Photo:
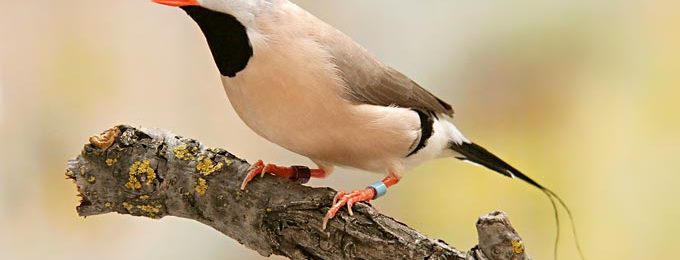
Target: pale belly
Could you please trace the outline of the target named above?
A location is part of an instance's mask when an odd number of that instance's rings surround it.
[[[417,114],[409,109],[368,105],[354,105],[343,99],[335,92],[339,89],[330,85],[314,85],[326,87],[311,87],[290,83],[301,82],[293,75],[278,74],[282,77],[261,76],[252,78],[247,73],[234,79],[223,79],[226,92],[234,109],[245,123],[260,136],[291,151],[321,162],[379,172],[385,171],[407,155],[413,142],[418,138],[420,125]]]

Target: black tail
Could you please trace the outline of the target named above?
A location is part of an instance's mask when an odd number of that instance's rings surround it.
[[[570,220],[577,250],[582,260],[584,258],[578,239],[572,213],[565,203],[559,196],[549,189],[541,185],[484,148],[474,143],[465,143],[459,144],[451,142],[450,148],[461,155],[455,158],[483,166],[508,177],[516,177],[536,187],[546,194],[550,201],[554,210],[557,230],[554,248],[554,258],[557,259],[557,253],[560,234],[560,224],[557,206],[555,200],[564,207]]]

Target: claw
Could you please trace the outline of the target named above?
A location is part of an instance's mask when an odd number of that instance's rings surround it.
[[[260,177],[264,177],[265,174],[268,173],[272,172],[272,169],[276,166],[272,164],[266,164],[262,170]]]
[[[347,207],[349,215],[352,216],[354,215],[352,209],[353,206],[355,202],[353,198],[350,198],[347,203]]]
[[[258,160],[255,164],[251,165],[246,176],[243,181],[241,186],[241,190],[245,190],[248,184],[253,180],[255,176],[259,175],[263,176],[265,172],[264,170],[265,166],[263,161],[262,160]]]
[[[322,225],[322,230],[325,230],[329,221],[332,217],[328,214],[331,212],[327,213],[325,217],[323,218]]]
[[[332,205],[335,205],[341,197],[345,196],[347,193],[343,191],[339,191],[341,192],[338,192],[335,196],[333,200]]]
[[[365,202],[369,201],[374,198],[375,194],[375,190],[371,188],[367,189],[354,191],[350,193],[342,192],[338,192],[334,198],[333,204],[323,219],[322,225],[322,229],[325,230],[329,221],[336,216],[337,213],[342,207],[347,206],[349,214],[353,215],[352,207],[355,203],[360,202]]]

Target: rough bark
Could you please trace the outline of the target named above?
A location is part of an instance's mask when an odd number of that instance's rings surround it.
[[[79,216],[90,216],[114,212],[158,219],[168,215],[192,219],[212,227],[264,256],[275,254],[295,259],[485,259],[494,260],[527,259],[522,242],[504,213],[496,212],[481,217],[477,223],[480,244],[467,252],[460,251],[439,240],[429,238],[390,217],[381,214],[365,203],[356,204],[353,217],[343,210],[329,224],[326,230],[321,229],[322,218],[332,201],[335,191],[329,188],[312,188],[274,177],[265,177],[252,182],[244,192],[238,188],[249,166],[247,162],[236,157],[225,150],[205,147],[195,140],[180,137],[163,130],[139,129],[128,126],[117,126],[97,136],[92,137],[80,155],[68,163],[67,176],[75,181],[82,200],[77,209]]]

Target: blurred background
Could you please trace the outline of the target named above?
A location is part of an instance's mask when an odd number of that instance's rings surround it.
[[[386,63],[405,73],[456,108],[455,123],[472,139],[477,141],[558,193],[571,205],[587,259],[671,259],[677,256],[676,234],[680,231],[680,188],[680,74],[680,1],[580,1],[423,1],[361,0],[327,1],[299,0],[295,2],[356,39]],[[308,160],[260,139],[238,119],[226,99],[208,49],[197,26],[179,9],[156,5],[147,0],[128,1],[76,0],[0,1],[0,259],[91,259],[94,254],[100,259],[257,259],[261,257],[212,229],[197,222],[169,217],[157,221],[113,214],[82,219],[74,212],[78,201],[74,184],[64,178],[65,161],[78,155],[88,137],[117,124],[164,128],[184,136],[197,138],[209,146],[222,147],[249,161],[260,159],[285,164],[309,164]],[[475,220],[494,209],[507,211],[534,259],[552,259],[554,222],[549,201],[536,188],[451,159],[429,162],[408,173],[389,195],[373,203],[375,207],[433,238],[439,238],[464,251],[476,244]],[[342,169],[326,180],[314,181],[309,185],[349,190],[364,187],[382,176]],[[560,259],[577,259],[569,228],[564,222]]]

